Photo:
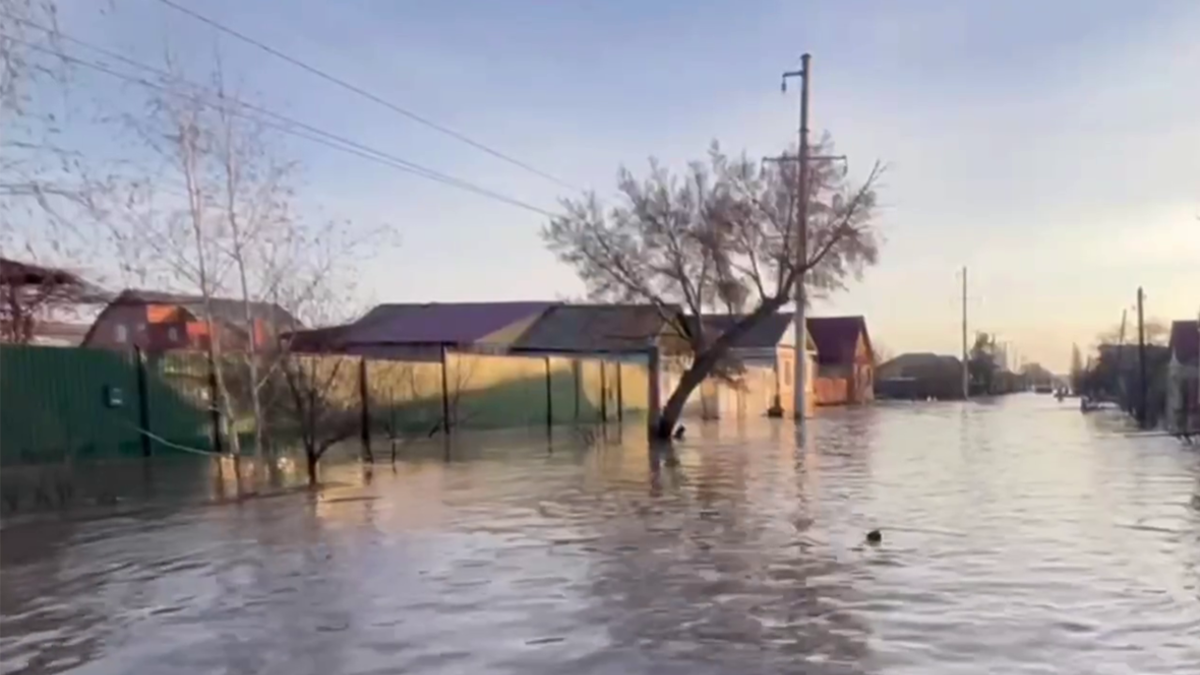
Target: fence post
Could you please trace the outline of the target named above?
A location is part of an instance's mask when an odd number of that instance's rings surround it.
[[[136,370],[136,379],[138,400],[139,432],[140,445],[143,457],[150,457],[152,453],[152,446],[149,434],[151,432],[147,380],[146,363],[143,351],[139,346],[134,347],[134,358]]]
[[[363,459],[373,464],[373,455],[371,447],[371,435],[370,412],[369,391],[367,369],[367,361],[366,357],[360,357],[359,366],[359,377],[361,442]]]
[[[580,417],[580,407],[581,403],[580,399],[582,383],[582,366],[579,359],[573,359],[572,366],[572,375],[574,383],[574,421],[578,424]]]
[[[606,380],[607,362],[603,359],[599,361],[600,369],[600,411],[602,423],[607,423],[607,384]]]
[[[552,386],[551,363],[550,357],[545,357],[544,361],[545,367],[546,403],[546,420],[548,434],[553,426],[553,407]]]
[[[621,361],[617,360],[616,364],[617,386],[616,384],[617,402],[617,422],[623,422],[623,385]]]
[[[207,362],[209,369],[210,413],[212,428],[213,450],[218,455],[223,454],[223,437],[221,424],[220,395],[217,376],[217,364],[210,349],[207,356]]]
[[[442,401],[443,431],[448,437],[451,430],[449,396],[447,368],[447,350],[445,344],[440,347]]]

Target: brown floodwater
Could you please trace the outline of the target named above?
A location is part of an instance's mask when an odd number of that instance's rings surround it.
[[[326,478],[341,484],[316,495],[291,494],[230,505],[161,509],[85,521],[48,519],[4,528],[0,585],[0,672],[11,673],[172,674],[506,673],[538,674],[957,673],[1200,673],[1200,453],[1166,437],[1129,437],[1116,421],[1043,396],[1021,395],[990,403],[897,404],[823,413],[800,450],[788,422],[690,426],[674,466],[653,463],[637,428],[605,443],[561,430],[553,445],[512,434],[461,440],[445,462],[440,450],[409,449],[394,470],[385,464],[365,477],[358,466],[331,467]],[[864,534],[877,527],[884,533],[881,545],[865,544]]]

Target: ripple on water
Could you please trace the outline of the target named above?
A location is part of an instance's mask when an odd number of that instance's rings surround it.
[[[230,507],[3,530],[0,632],[2,673],[179,673],[440,673],[444,672],[603,673],[1103,673],[1196,673],[1200,649],[1200,583],[1200,463],[1168,439],[1114,437],[1090,417],[1060,412],[1046,397],[1014,397],[994,405],[934,404],[821,412],[807,448],[798,450],[787,424],[763,420],[721,427],[695,424],[679,449],[679,466],[652,467],[634,428],[625,442],[582,448],[563,441],[552,456],[513,440],[458,448],[464,457],[450,463],[414,458],[356,488],[348,477],[317,501],[300,494]],[[863,533],[879,526],[885,534],[880,546],[865,546]]]

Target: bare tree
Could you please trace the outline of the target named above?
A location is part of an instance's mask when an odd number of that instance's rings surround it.
[[[284,409],[286,417],[299,437],[304,453],[309,484],[313,486],[319,485],[319,463],[328,450],[340,442],[351,438],[361,430],[360,405],[353,374],[358,366],[360,358],[345,356],[311,356],[289,353],[281,359],[280,363],[290,397]]]
[[[287,182],[293,164],[281,161],[265,146],[266,129],[248,114],[238,98],[227,94],[219,67],[216,76],[215,135],[214,149],[221,179],[221,209],[228,241],[226,251],[235,277],[234,286],[242,308],[242,319],[249,335],[243,355],[248,375],[246,390],[254,420],[255,454],[260,463],[265,459],[267,419],[263,409],[262,390],[265,384],[260,356],[263,337],[278,338],[280,315],[263,317],[256,307],[275,306],[280,294],[278,286],[292,274],[298,274],[295,246],[298,224],[290,212],[291,189]],[[270,336],[260,335],[260,328],[270,331]]]
[[[0,0],[0,247],[9,258],[0,261],[0,292],[4,296],[0,314],[0,339],[7,342],[30,342],[34,337],[38,322],[68,314],[95,289],[65,265],[73,260],[77,216],[91,207],[89,184],[82,155],[61,145],[63,126],[62,112],[46,101],[48,92],[65,91],[69,72],[62,60],[58,36],[56,3],[50,0]]]
[[[75,304],[87,300],[94,292],[80,276],[67,270],[52,268],[0,258],[0,342],[27,344],[33,341],[37,333],[37,325],[42,321],[71,309]]]
[[[1136,320],[1123,327],[1119,324],[1099,334],[1096,339],[1096,345],[1137,344],[1138,338]],[[1170,329],[1169,322],[1156,318],[1149,318],[1144,321],[1144,330],[1147,344],[1156,345],[1165,345],[1169,339]]]
[[[872,349],[873,365],[877,367],[895,358],[895,353],[885,344],[874,339],[872,342]]]
[[[183,78],[169,55],[149,95],[148,113],[130,119],[129,126],[138,138],[160,158],[183,185],[184,195],[174,190],[172,178],[160,174],[133,182],[111,210],[121,216],[105,220],[126,266],[137,269],[140,277],[201,297],[201,321],[210,328],[206,347],[214,366],[218,406],[224,419],[232,423],[249,416],[253,421],[255,453],[260,466],[267,462],[271,416],[267,408],[281,400],[280,387],[268,387],[286,363],[288,347],[279,337],[304,326],[345,321],[354,284],[346,263],[377,250],[381,239],[355,230],[348,222],[303,217],[292,184],[297,164],[283,159],[273,129],[253,107],[226,86],[219,56],[208,87]],[[227,435],[230,450],[240,454],[237,432]],[[232,332],[242,333],[236,342],[227,341]],[[239,309],[230,312],[231,300]]]
[[[64,71],[54,57],[59,48],[57,37],[56,4],[49,0],[0,0],[0,133],[0,202],[7,222],[12,216],[11,210],[32,202],[50,209],[50,202],[65,191],[47,176],[66,153],[54,142],[61,130],[55,123],[55,114],[39,105],[32,94],[34,90],[47,83],[62,83]]]
[[[806,195],[809,205],[807,251],[801,255],[797,206],[801,197],[795,163],[764,165],[745,156],[730,158],[714,143],[705,162],[693,162],[679,178],[651,159],[648,176],[639,180],[622,167],[617,181],[622,202],[606,209],[596,194],[562,201],[563,212],[544,228],[543,237],[552,252],[575,269],[593,299],[653,304],[688,346],[691,361],[662,410],[655,436],[668,440],[691,392],[718,367],[736,340],[791,300],[794,283],[801,274],[817,293],[842,288],[848,278],[876,261],[878,246],[872,223],[876,201],[874,189],[883,167],[876,163],[862,185],[851,188],[838,168],[828,161],[812,161]],[[701,317],[705,310],[719,309],[746,314],[719,335],[707,335]],[[832,145],[825,139],[813,152],[827,156]]]

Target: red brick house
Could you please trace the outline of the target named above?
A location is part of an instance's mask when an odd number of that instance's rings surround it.
[[[866,403],[874,400],[874,355],[864,317],[860,316],[812,317],[807,319],[807,329],[817,349],[817,375],[814,385],[816,404],[821,406]]]
[[[207,348],[213,334],[221,334],[221,347],[234,352],[248,348],[252,338],[257,347],[271,346],[280,334],[301,326],[296,319],[277,305],[269,303],[251,303],[251,323],[247,323],[242,300],[222,298],[210,298],[213,326],[204,320],[204,305],[202,297],[153,291],[125,290],[102,310],[85,337],[81,346],[121,350],[138,347],[148,352]]]

